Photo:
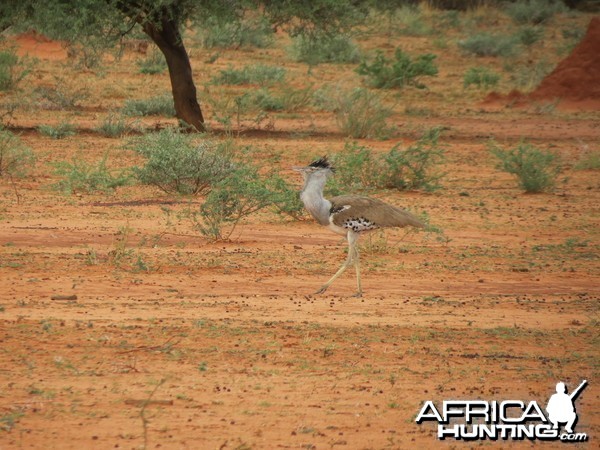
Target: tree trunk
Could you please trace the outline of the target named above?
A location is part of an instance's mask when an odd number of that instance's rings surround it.
[[[167,14],[163,14],[161,20],[160,27],[152,23],[147,22],[142,25],[144,31],[159,48],[165,57],[169,71],[176,115],[183,122],[201,132],[205,131],[204,120],[200,106],[197,100],[196,88],[193,79],[190,61],[177,25]]]

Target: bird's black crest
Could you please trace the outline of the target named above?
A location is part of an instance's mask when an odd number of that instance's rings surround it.
[[[333,173],[335,171],[328,159],[327,156],[324,156],[317,160],[316,160],[309,164],[309,167],[318,168],[330,169]]]

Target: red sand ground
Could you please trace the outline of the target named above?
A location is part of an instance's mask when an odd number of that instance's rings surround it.
[[[311,295],[345,258],[341,240],[310,220],[296,221],[264,213],[240,225],[232,241],[215,243],[203,238],[185,217],[188,200],[165,196],[151,187],[129,186],[110,194],[62,195],[49,187],[59,180],[50,163],[75,159],[94,164],[109,151],[109,164],[125,168],[139,163],[139,156],[124,146],[127,140],[103,137],[92,129],[126,99],[151,97],[168,89],[168,76],[137,75],[134,55],[109,67],[100,77],[66,68],[62,46],[30,37],[20,38],[21,52],[45,59],[29,82],[34,87],[56,85],[56,78],[72,88],[88,87],[90,96],[76,109],[64,111],[35,108],[18,110],[12,124],[39,158],[32,176],[14,183],[0,178],[0,449],[273,449],[544,448],[595,448],[600,435],[600,397],[598,316],[600,292],[600,184],[597,170],[573,170],[573,166],[600,141],[598,115],[573,113],[531,114],[517,110],[484,113],[473,107],[477,100],[451,84],[467,63],[449,49],[439,56],[444,71],[427,91],[402,91],[402,101],[429,114],[396,114],[391,120],[401,129],[400,136],[389,141],[359,140],[380,153],[399,143],[412,143],[423,129],[441,124],[447,156],[443,189],[435,193],[383,191],[374,194],[392,203],[425,212],[445,234],[393,231],[362,240],[364,299],[350,298],[354,290],[353,273],[343,276],[326,295]],[[589,443],[438,441],[434,425],[413,422],[424,400],[536,400],[543,407],[560,379],[572,390],[584,378],[590,383],[575,402],[580,419],[575,430],[589,435]],[[308,162],[309,156],[339,151],[345,142],[330,114],[308,110],[274,117],[271,129],[243,131],[235,142],[269,152],[282,151],[282,172],[292,183],[300,184],[288,167]],[[497,170],[486,148],[489,137],[509,146],[524,138],[542,147],[551,146],[565,161],[559,185],[553,194],[524,195],[510,176]],[[246,62],[287,60],[279,49],[224,53],[218,67]],[[63,140],[53,140],[34,129],[39,124],[56,124],[63,120],[77,124],[78,134]],[[337,79],[339,66],[314,67],[315,79]],[[194,48],[192,61],[198,68],[212,53]],[[307,68],[287,63],[286,67],[304,81]],[[147,126],[173,124],[173,119],[149,118]],[[425,39],[401,37],[419,50]]]

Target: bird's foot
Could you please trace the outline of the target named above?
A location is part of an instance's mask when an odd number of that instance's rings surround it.
[[[353,295],[350,297],[357,298],[362,298],[362,291],[358,291],[360,292],[357,292]]]
[[[315,292],[315,296],[317,294],[321,294],[325,293],[329,286],[324,286],[322,287],[318,290]]]

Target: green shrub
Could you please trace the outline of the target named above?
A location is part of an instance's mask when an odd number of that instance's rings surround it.
[[[509,71],[513,71],[510,78],[513,84],[518,88],[527,92],[536,88],[541,82],[553,69],[554,65],[544,58],[535,61],[531,64],[525,64],[511,65],[506,68]]]
[[[25,65],[23,59],[19,58],[14,49],[9,49],[0,51],[0,91],[7,91],[16,87],[19,82],[31,72],[31,67]]]
[[[158,115],[170,117],[175,116],[175,110],[172,96],[168,94],[160,96],[154,97],[148,99],[130,100],[126,101],[121,111],[126,116],[149,116]]]
[[[575,169],[580,170],[600,170],[600,151],[596,150],[597,151],[591,151],[587,152],[583,155],[581,157],[577,164],[575,165]]]
[[[349,91],[337,91],[331,100],[337,123],[343,133],[348,136],[354,138],[373,138],[384,139],[389,138],[393,130],[387,125],[386,120],[392,113],[388,108],[384,107],[379,97],[375,94],[364,88],[356,88]]]
[[[516,37],[521,44],[527,47],[531,46],[540,40],[543,36],[544,31],[543,28],[532,26],[525,26],[518,30]]]
[[[445,174],[439,171],[439,167],[444,161],[445,149],[439,142],[440,128],[432,128],[424,133],[422,137],[414,144],[405,149],[400,148],[400,144],[395,145],[388,153],[379,156],[373,153],[370,148],[353,143],[347,143],[342,151],[332,156],[332,161],[336,171],[336,175],[329,184],[329,195],[337,195],[344,192],[354,192],[380,188],[405,190],[412,189],[422,189],[428,191],[433,191],[441,188],[439,182]]]
[[[202,44],[205,48],[231,48],[250,47],[263,48],[270,47],[274,41],[274,36],[273,31],[269,23],[264,17],[260,17],[237,21],[221,21],[216,18],[211,17],[203,23],[202,29],[198,31],[199,36]]]
[[[62,139],[76,134],[76,130],[73,124],[66,122],[62,122],[56,126],[44,125],[38,126],[38,129],[41,134],[48,136],[54,139]]]
[[[425,21],[421,10],[418,6],[408,5],[403,5],[399,8],[395,9],[392,19],[394,23],[394,28],[397,33],[408,36],[424,36],[432,34],[432,29]]]
[[[72,194],[76,192],[83,192],[88,193],[101,192],[106,193],[111,192],[118,187],[127,185],[131,182],[131,177],[127,170],[113,171],[108,169],[107,164],[108,154],[105,154],[103,158],[95,166],[85,162],[78,158],[73,158],[72,163],[66,161],[55,163],[55,174],[64,178],[54,185],[54,188],[59,190],[67,194]]]
[[[42,86],[35,88],[34,93],[38,98],[42,106],[48,109],[72,109],[80,106],[81,102],[90,96],[89,90],[85,87],[77,86],[61,77],[55,77],[55,81],[56,85],[51,87]]]
[[[0,127],[0,177],[21,178],[27,175],[35,162],[35,157],[30,148],[23,144],[20,138],[11,132]]]
[[[369,85],[375,88],[401,88],[406,85],[412,85],[418,88],[423,88],[426,86],[419,81],[421,77],[437,75],[438,70],[434,63],[436,55],[430,54],[419,55],[414,60],[399,48],[396,48],[393,62],[384,56],[383,52],[377,51],[375,58],[372,62],[363,61],[356,70],[357,73],[366,77]]]
[[[143,59],[138,60],[137,64],[139,68],[139,72],[143,74],[158,74],[162,73],[166,71],[168,67],[163,53],[155,48],[153,48],[151,52]]]
[[[132,170],[137,179],[142,183],[156,186],[163,191],[170,194],[176,193],[185,195],[198,194],[205,194],[234,170],[234,164],[232,160],[232,152],[229,142],[215,143],[203,137],[200,143],[196,143],[194,137],[172,129],[166,129],[159,132],[145,135],[135,140],[133,145],[134,149],[148,159],[143,167],[136,167]]]
[[[123,116],[112,114],[108,114],[103,121],[96,129],[98,132],[107,137],[120,137],[127,133],[130,128]]]
[[[295,37],[289,50],[290,55],[294,61],[301,62],[311,65],[316,65],[322,63],[354,63],[360,61],[360,50],[356,43],[347,35],[339,34],[333,35],[320,33],[315,35],[300,35]]]
[[[380,160],[375,156],[370,148],[359,144],[355,142],[349,143],[347,142],[341,152],[332,155],[332,163],[336,170],[336,174],[328,183],[329,195],[337,195],[347,192],[354,192],[367,190],[379,187],[379,175],[382,169]]]
[[[215,240],[229,239],[240,221],[252,214],[273,204],[273,197],[271,192],[260,177],[256,168],[249,164],[239,165],[239,166],[220,181],[214,185],[200,209],[196,222],[197,227],[203,235]]]
[[[240,69],[235,69],[231,67],[227,69],[222,69],[218,75],[212,78],[212,84],[238,85],[243,84],[257,84],[261,86],[283,81],[286,71],[284,68],[259,64],[246,66]]]
[[[492,71],[485,67],[471,67],[465,74],[463,80],[463,85],[465,88],[474,85],[480,88],[486,89],[497,85],[500,79],[500,75]]]
[[[511,17],[514,22],[521,24],[529,23],[530,24],[538,24],[545,23],[557,13],[565,12],[567,9],[565,5],[559,0],[522,0],[514,2],[508,3],[505,10],[507,14]]]
[[[486,56],[496,57],[501,56],[505,57],[513,55],[515,53],[517,40],[514,36],[509,36],[484,32],[476,34],[458,42],[459,47],[465,51],[481,57]]]
[[[438,181],[446,174],[439,171],[438,166],[444,162],[445,149],[439,143],[441,128],[432,128],[424,133],[420,139],[414,144],[405,149],[401,149],[399,144],[395,145],[384,157],[385,166],[380,183],[382,187],[404,190],[409,189],[423,189],[427,191],[434,191],[441,187]]]
[[[490,151],[499,161],[497,168],[516,176],[519,182],[519,186],[527,192],[534,193],[548,191],[554,187],[559,171],[556,154],[547,151],[541,150],[530,144],[525,142],[521,142],[514,148],[506,150],[494,143],[490,144]]]

